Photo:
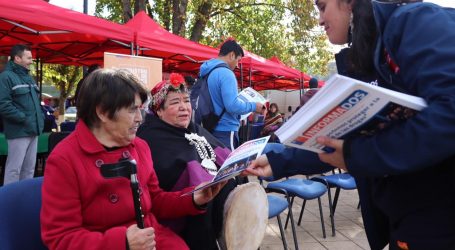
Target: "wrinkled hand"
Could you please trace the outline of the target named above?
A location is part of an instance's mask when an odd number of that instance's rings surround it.
[[[216,184],[212,186],[194,192],[193,198],[196,205],[201,206],[205,205],[215,197],[227,182],[228,181],[223,181],[221,182]],[[196,187],[197,188],[206,184],[207,184],[207,182],[203,182]]]
[[[347,170],[344,158],[343,152],[343,148],[344,140],[333,139],[328,137],[320,137],[316,139],[319,144],[335,149],[334,150],[334,152],[330,153],[319,153],[319,156],[320,160],[333,166],[344,170]]]
[[[272,171],[271,166],[266,155],[265,154],[260,156],[256,159],[257,160],[252,161],[250,165],[242,172],[242,175],[252,175],[264,177],[269,177],[273,175]]]
[[[136,224],[134,224],[127,228],[126,235],[128,241],[129,249],[132,250],[155,250],[156,246],[154,228],[151,227],[143,229],[138,228]]]

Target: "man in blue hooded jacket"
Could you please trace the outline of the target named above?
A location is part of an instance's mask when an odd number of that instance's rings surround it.
[[[210,94],[216,115],[222,115],[212,134],[232,150],[239,145],[238,132],[240,125],[240,115],[246,114],[252,112],[261,112],[263,107],[262,103],[249,102],[245,102],[238,98],[238,84],[233,70],[237,67],[239,62],[244,55],[243,49],[235,40],[228,40],[221,46],[218,57],[205,62],[200,69],[200,76],[201,78],[210,73],[207,81]],[[222,67],[214,68],[223,63],[229,67]]]
[[[35,167],[37,151],[38,136],[42,132],[44,125],[44,119],[39,100],[39,89],[29,73],[30,65],[33,63],[31,50],[27,46],[18,44],[13,47],[10,54],[10,60],[7,64],[5,71],[0,74],[0,114],[3,119],[5,136],[8,144],[8,155],[5,167],[5,171],[4,184],[6,184],[24,179],[33,178]]]

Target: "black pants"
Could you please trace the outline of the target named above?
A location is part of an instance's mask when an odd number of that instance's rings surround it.
[[[211,250],[218,249],[216,241],[219,237],[222,229],[223,221],[224,204],[230,192],[236,187],[236,183],[234,180],[230,180],[223,188],[213,201],[208,204],[206,213],[200,215],[187,217],[185,227],[180,234],[191,250]]]

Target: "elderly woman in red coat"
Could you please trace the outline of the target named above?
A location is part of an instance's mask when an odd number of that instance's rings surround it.
[[[43,241],[51,249],[188,249],[184,241],[171,231],[157,222],[157,218],[174,218],[203,213],[205,204],[215,196],[223,184],[197,192],[193,195],[181,196],[185,192],[191,191],[195,187],[189,187],[177,192],[164,192],[160,187],[154,170],[149,147],[144,141],[136,137],[136,131],[142,120],[141,113],[141,106],[147,98],[147,92],[134,76],[124,71],[102,69],[94,72],[84,81],[77,104],[79,121],[75,131],[58,144],[49,157],[47,162],[42,193],[41,228]],[[144,224],[144,229],[139,228],[135,222],[135,212],[129,178],[117,178],[105,179],[99,171],[102,164],[115,163],[124,158],[136,161],[140,201]]]

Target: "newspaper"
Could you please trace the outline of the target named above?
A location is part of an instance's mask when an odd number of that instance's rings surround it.
[[[370,135],[386,127],[390,126],[394,123],[408,119],[427,106],[425,100],[421,98],[369,84],[347,77],[336,74],[328,80],[324,86],[303,106],[285,123],[275,132],[281,142],[289,146],[317,152],[329,152],[333,149],[324,147],[316,142],[316,138],[323,136],[327,136],[333,138],[345,138],[349,136]]]
[[[248,87],[244,89],[238,94],[239,99],[245,102],[260,102],[260,103],[265,105],[265,104],[267,101],[262,95],[255,90],[250,87]],[[242,117],[239,119],[241,120],[245,120],[251,113],[251,112],[240,116]]]
[[[211,186],[222,181],[232,178],[238,175],[247,168],[251,161],[255,160],[259,155],[261,155],[270,137],[268,136],[248,141],[244,143],[229,154],[227,158],[214,177],[211,182],[198,188],[184,194],[182,195],[188,195],[194,193],[194,192]]]

